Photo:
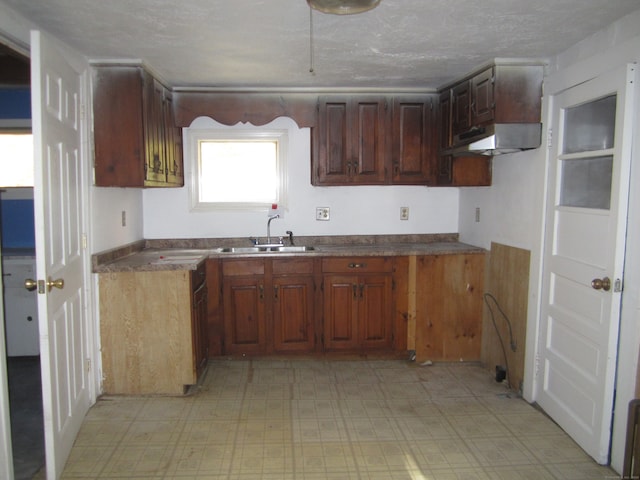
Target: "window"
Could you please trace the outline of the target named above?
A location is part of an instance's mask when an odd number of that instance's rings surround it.
[[[186,139],[188,147],[188,154],[191,159],[192,178],[191,185],[192,210],[232,209],[257,210],[268,208],[274,203],[284,207],[286,200],[286,167],[287,131],[244,127],[224,129],[186,129]]]

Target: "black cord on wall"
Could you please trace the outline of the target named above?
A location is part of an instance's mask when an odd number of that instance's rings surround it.
[[[508,388],[511,389],[509,368],[507,355],[503,340],[497,325],[493,309],[489,302],[489,298],[493,302],[495,306],[508,325],[509,333],[510,347],[513,352],[515,352],[517,347],[516,343],[513,337],[512,326],[510,320],[506,314],[505,314],[496,298],[490,293],[485,293],[483,297],[486,304],[489,310],[492,322],[496,331],[503,353],[505,364],[507,384]]]

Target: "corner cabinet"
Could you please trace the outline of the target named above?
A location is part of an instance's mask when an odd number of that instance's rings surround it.
[[[318,124],[313,133],[312,174],[312,184],[320,186],[369,185],[428,185],[431,180],[432,161],[436,151],[432,139],[435,128],[434,116],[437,99],[434,95],[392,96],[337,95],[318,98]]]
[[[184,185],[181,130],[175,126],[171,92],[143,68],[138,66],[110,66],[94,67],[93,87],[94,140],[95,144],[94,182],[96,186],[119,187],[179,187]]]
[[[102,348],[103,380],[103,392],[109,394],[184,394],[188,386],[196,383],[206,364],[208,357],[207,324],[207,293],[205,277],[205,261],[195,270],[183,270],[104,273],[99,274],[100,313],[100,328]]]

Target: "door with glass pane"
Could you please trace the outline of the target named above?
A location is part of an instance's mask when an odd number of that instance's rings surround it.
[[[542,305],[536,372],[536,401],[577,443],[599,463],[604,464],[609,462],[610,430],[614,395],[618,333],[630,160],[630,123],[633,68],[629,68],[602,76],[567,90],[552,99],[554,137],[551,145],[549,173],[549,190],[547,202]]]

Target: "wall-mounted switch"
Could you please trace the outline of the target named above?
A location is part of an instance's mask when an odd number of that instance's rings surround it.
[[[480,207],[476,207],[475,210],[475,222],[478,223],[480,222]]]
[[[316,207],[316,220],[319,221],[329,221],[330,219],[330,208],[328,207]]]
[[[400,220],[408,220],[409,218],[409,207],[400,207]]]
[[[121,223],[122,227],[125,227],[126,225],[126,211],[123,210],[121,213]]]

